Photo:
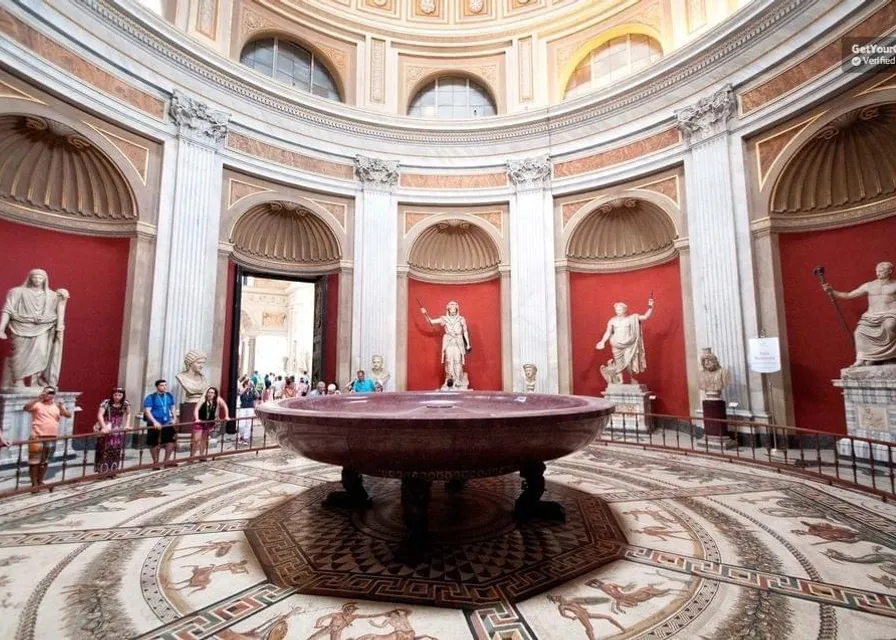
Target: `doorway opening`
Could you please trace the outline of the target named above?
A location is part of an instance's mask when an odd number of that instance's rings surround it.
[[[269,379],[272,387],[281,390],[287,378],[294,377],[297,384],[302,376],[310,381],[320,380],[325,367],[326,295],[328,279],[326,275],[315,277],[294,277],[255,272],[237,265],[234,283],[234,302],[228,394],[228,405],[235,407],[239,380],[244,376],[254,377],[261,392]]]

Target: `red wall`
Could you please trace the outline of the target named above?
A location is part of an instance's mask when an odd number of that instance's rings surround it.
[[[661,265],[623,273],[599,274],[570,272],[569,277],[572,357],[573,373],[572,385],[574,394],[599,396],[606,386],[598,368],[612,356],[610,345],[600,352],[594,348],[606,329],[607,321],[614,315],[613,302],[622,301],[629,305],[630,312],[643,314],[647,309],[647,302],[650,292],[654,292],[656,303],[654,314],[643,326],[647,364],[647,370],[635,377],[655,394],[654,411],[658,413],[688,416],[691,412],[689,408],[679,261],[676,259]]]
[[[85,411],[76,415],[75,426],[78,433],[92,430],[98,405],[119,382],[118,376],[129,254],[129,238],[105,238],[68,234],[19,224],[0,219],[0,234],[3,249],[0,253],[0,296],[11,288],[23,284],[29,271],[34,268],[43,268],[48,272],[51,289],[68,289],[71,297],[66,309],[64,350],[60,378],[60,389],[64,391],[82,391],[79,402]],[[0,341],[0,361],[5,361],[9,353],[9,341]],[[130,398],[132,402],[140,403],[141,398]]]
[[[325,381],[329,383],[336,382],[338,387],[341,384],[336,381],[337,359],[338,315],[339,285],[339,273],[327,275],[326,304],[326,312],[324,334],[324,364],[322,373]]]
[[[837,300],[850,329],[850,335],[841,327],[829,298],[821,289],[812,269],[819,265],[825,266],[828,280],[837,291],[851,291],[861,284],[875,278],[874,268],[877,262],[896,260],[896,215],[886,219],[841,229],[817,232],[781,234],[779,240],[784,302],[796,427],[845,434],[845,416],[841,391],[831,385],[831,380],[839,377],[840,369],[849,365],[856,359],[851,333],[868,304],[867,297],[852,300]]]
[[[452,299],[460,304],[460,313],[466,318],[472,350],[466,357],[466,368],[471,388],[478,390],[502,390],[502,368],[500,278],[485,282],[464,284],[434,284],[409,279],[408,296],[407,390],[438,390],[444,382],[444,367],[441,361],[441,344],[443,332],[441,326],[430,327],[420,312],[417,300],[426,308],[432,318],[445,314],[445,305]]]

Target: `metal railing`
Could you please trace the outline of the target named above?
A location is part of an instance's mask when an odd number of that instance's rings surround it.
[[[201,423],[208,444],[207,452],[194,446],[193,433],[195,422],[172,424],[177,434],[169,460],[165,461],[165,445],[159,446],[159,463],[153,463],[151,448],[147,444],[147,433],[154,430],[146,426],[117,430],[107,433],[92,433],[59,437],[40,441],[26,440],[9,443],[0,462],[0,498],[16,494],[46,490],[51,491],[56,487],[83,481],[115,476],[122,473],[159,468],[214,459],[225,456],[276,448],[277,444],[269,440],[262,425],[256,418],[248,417]],[[46,464],[44,483],[36,485],[32,484],[29,452],[36,464]],[[46,462],[37,462],[40,455]],[[107,453],[111,444],[112,454]]]
[[[691,416],[686,417],[660,414],[616,413],[597,442],[630,445],[646,448],[709,456],[737,462],[764,466],[830,484],[837,484],[877,495],[885,500],[896,500],[896,468],[894,464],[894,450],[896,443],[877,439],[763,423],[742,419],[714,419]]]
[[[894,463],[894,443],[869,438],[762,423],[741,419],[716,420],[702,417],[659,414],[616,413],[596,444],[618,444],[714,457],[728,461],[759,465],[829,484],[837,484],[877,495],[885,500],[896,500],[896,467]],[[61,437],[55,440],[55,457],[48,460],[48,476],[42,485],[32,486],[29,474],[29,445],[35,441],[11,442],[5,461],[0,459],[0,498],[20,493],[49,490],[59,486],[164,466],[164,445],[160,452],[160,464],[154,465],[146,442],[147,426],[107,434],[93,433]],[[174,425],[179,433],[169,464],[173,465],[277,448],[277,444],[269,440],[258,419],[249,417],[219,421],[209,429],[211,441],[207,454],[192,450],[193,422]],[[121,435],[123,439],[119,464],[114,468],[100,471],[100,456],[110,435]]]

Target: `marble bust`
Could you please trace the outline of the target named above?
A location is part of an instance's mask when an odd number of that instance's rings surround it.
[[[184,392],[184,402],[189,403],[200,402],[203,396],[211,385],[206,377],[202,372],[204,366],[207,360],[207,354],[202,351],[193,349],[187,352],[184,357],[184,370],[176,375],[177,380]]]
[[[60,372],[65,324],[65,308],[70,295],[66,289],[51,290],[47,273],[44,269],[34,269],[29,272],[24,284],[9,290],[0,317],[0,340],[10,339],[11,351],[4,368],[2,384],[4,388],[26,389],[25,380],[30,378],[31,388],[57,385]]]
[[[371,361],[370,378],[376,383],[380,384],[384,390],[391,377],[391,374],[385,369],[383,356],[379,355],[373,355]]]
[[[537,374],[538,370],[536,365],[529,363],[522,365],[524,387],[525,393],[533,393],[536,391],[537,381]]]
[[[608,341],[612,349],[614,366],[619,376],[619,383],[622,383],[622,373],[627,369],[631,375],[631,384],[638,384],[633,375],[647,370],[645,349],[641,323],[649,319],[653,313],[655,304],[652,294],[648,301],[648,309],[645,314],[628,314],[628,305],[621,301],[613,304],[615,315],[608,321],[606,331],[596,346],[596,350],[603,350]]]
[[[712,353],[712,348],[703,348],[700,358],[700,370],[698,376],[698,387],[703,393],[706,400],[717,400],[721,398],[722,392],[729,383],[729,377],[727,369],[722,368],[716,355]]]

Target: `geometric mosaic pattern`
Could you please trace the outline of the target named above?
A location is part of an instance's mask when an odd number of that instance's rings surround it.
[[[252,520],[245,532],[255,554],[272,583],[296,589],[299,593],[467,608],[502,602],[514,603],[596,569],[620,557],[625,537],[607,506],[595,496],[560,485],[549,484],[545,499],[558,501],[566,507],[566,523],[535,521],[517,524],[512,517],[513,504],[520,491],[520,478],[509,475],[469,481],[461,492],[449,493],[436,483],[430,505],[431,546],[416,565],[408,566],[392,559],[403,532],[400,509],[400,482],[395,480],[365,478],[375,506],[362,512],[321,507],[321,502],[328,492],[340,489],[335,483],[312,489]]]

